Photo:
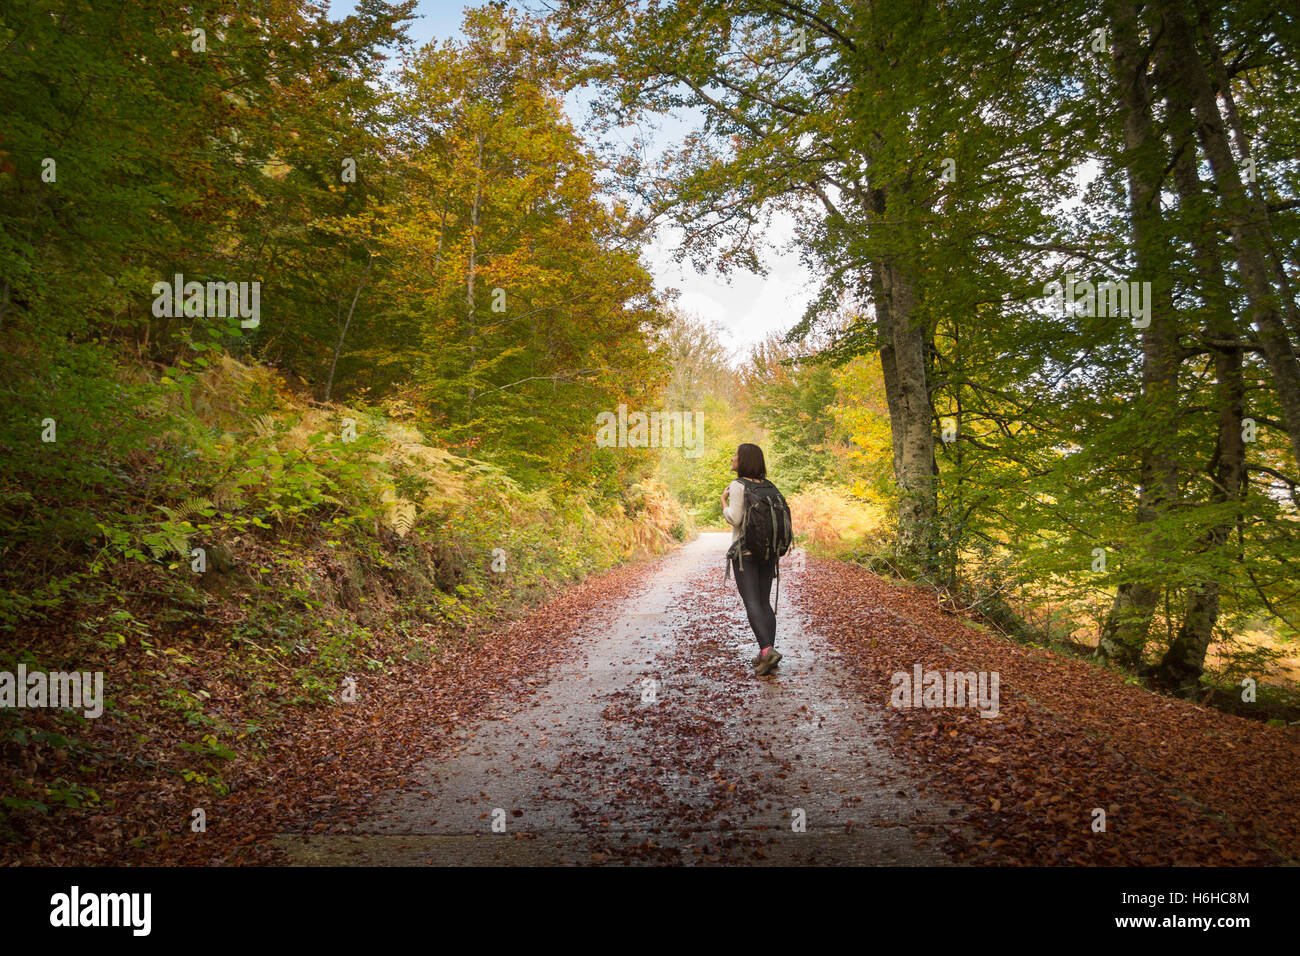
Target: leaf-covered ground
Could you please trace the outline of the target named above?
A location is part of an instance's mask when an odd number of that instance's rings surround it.
[[[1087,661],[1009,642],[939,609],[930,591],[888,582],[856,566],[817,560],[783,578],[778,644],[789,655],[774,677],[758,680],[747,672],[753,646],[733,584],[722,585],[710,543],[697,542],[682,551],[593,577],[509,626],[447,644],[436,657],[358,679],[359,700],[312,708],[265,734],[270,744],[262,760],[236,760],[225,778],[228,796],[154,768],[128,728],[105,725],[120,751],[95,806],[34,819],[6,862],[222,865],[290,862],[286,833],[317,844],[315,862],[345,862],[328,841],[357,839],[362,863],[389,832],[380,862],[478,862],[486,845],[528,847],[505,862],[568,863],[963,862],[989,864],[1275,864],[1300,858],[1300,741],[1295,733],[1152,694]],[[1000,716],[988,721],[972,709],[891,708],[891,674],[923,669],[999,672]],[[209,660],[187,662],[191,687],[205,686],[213,714],[245,702],[237,683],[203,680]],[[439,857],[451,838],[486,836],[492,807],[508,809],[511,842],[492,836]],[[791,836],[794,807],[808,816],[808,831]],[[206,812],[207,832],[191,831],[191,810]],[[1106,832],[1092,830],[1096,808],[1106,811]],[[657,689],[653,701],[641,696],[648,678]]]
[[[951,834],[956,858],[1015,864],[1232,865],[1265,864],[1300,860],[1300,734],[1153,694],[1090,662],[1015,643],[975,628],[940,609],[929,591],[887,582],[857,566],[813,560],[794,595],[821,634],[844,653],[866,698],[879,701],[888,719],[890,744],[896,753],[931,779],[934,790],[971,807],[963,821],[982,835]],[[988,721],[971,710],[889,707],[892,673],[911,670],[917,662],[926,669],[1000,672],[1000,717]],[[1093,809],[1106,811],[1106,833],[1092,832]]]
[[[291,828],[329,829],[362,812],[375,794],[402,781],[404,772],[421,759],[439,753],[457,726],[516,706],[544,682],[556,650],[578,630],[608,613],[610,602],[636,584],[650,560],[618,568],[578,584],[515,623],[450,640],[440,632],[438,654],[425,662],[403,660],[386,674],[357,676],[357,701],[295,710],[292,717],[261,728],[269,744],[261,760],[240,760],[222,777],[231,792],[219,798],[206,786],[160,770],[149,754],[174,749],[175,742],[153,738],[146,746],[134,739],[129,727],[101,719],[88,729],[88,742],[113,758],[99,778],[97,806],[24,817],[22,842],[3,845],[4,862],[31,865],[215,865],[271,863],[285,859],[270,841],[278,833]],[[189,657],[183,662],[167,661],[179,680],[206,693],[207,712],[237,711],[250,716],[248,688],[212,677],[226,671],[221,644],[203,651],[179,637],[174,647],[160,646],[155,652],[172,658],[181,646]],[[64,748],[29,746],[22,751],[35,773],[47,770],[39,763],[68,759]],[[124,674],[150,664],[137,644],[125,647],[117,664]],[[192,831],[193,809],[205,810],[207,832]],[[368,652],[380,660],[390,651],[381,635]],[[178,741],[194,735],[182,725],[174,731]],[[28,711],[34,722],[48,716]]]
[[[878,714],[848,688],[835,654],[785,601],[779,612],[784,659],[776,674],[757,680],[749,670],[755,644],[734,584],[722,581],[727,534],[706,534],[654,567],[644,568],[645,589],[610,597],[608,616],[557,650],[562,663],[519,711],[468,727],[446,752],[418,767],[410,784],[376,799],[368,812],[322,834],[300,826],[283,838],[295,862],[311,864],[885,864],[945,863],[935,844],[959,810],[918,796],[915,779],[882,749]]]

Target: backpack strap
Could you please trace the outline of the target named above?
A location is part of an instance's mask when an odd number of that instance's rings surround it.
[[[772,549],[773,554],[776,555],[777,538],[778,530],[778,517],[775,508],[775,502],[773,498],[769,496],[767,500],[769,508],[769,522],[770,534],[769,545]]]
[[[779,555],[776,561],[775,580],[776,584],[775,595],[773,606],[773,612],[775,617],[779,603],[779,589],[780,585],[779,562]]]
[[[742,497],[742,508],[741,523],[738,529],[738,534],[735,544],[739,546],[735,548],[736,552],[737,570],[743,570],[744,544],[748,521],[749,508],[746,502],[749,493],[745,491]]]

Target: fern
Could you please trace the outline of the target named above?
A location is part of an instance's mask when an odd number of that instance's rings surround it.
[[[277,428],[277,424],[275,418],[269,414],[263,414],[258,416],[253,420],[252,425],[255,434],[261,437],[270,437],[276,434]]]
[[[390,523],[399,537],[405,537],[413,528],[416,522],[417,514],[415,504],[405,500],[396,502],[390,514]]]
[[[155,506],[166,515],[169,523],[181,523],[196,517],[204,516],[203,512],[211,510],[214,506],[212,501],[203,497],[191,497],[177,506],[174,510],[164,505]]]
[[[381,500],[385,507],[385,516],[387,524],[401,537],[405,537],[413,529],[417,519],[417,509],[414,503],[397,495],[393,489],[389,487],[384,489],[381,495]]]
[[[156,559],[169,552],[174,552],[183,558],[188,558],[190,549],[190,533],[194,530],[189,519],[203,516],[213,508],[212,501],[203,497],[191,497],[173,508],[165,505],[154,506],[166,516],[159,524],[158,531],[145,535],[144,541]]]

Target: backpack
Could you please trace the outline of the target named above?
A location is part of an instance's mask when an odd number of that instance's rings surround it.
[[[791,513],[787,503],[775,484],[765,478],[755,483],[741,479],[744,489],[744,497],[739,536],[727,551],[727,569],[723,583],[730,578],[732,557],[736,559],[741,569],[746,556],[762,562],[775,559],[777,563],[776,573],[777,585],[776,600],[779,601],[779,559],[789,552],[793,538]]]

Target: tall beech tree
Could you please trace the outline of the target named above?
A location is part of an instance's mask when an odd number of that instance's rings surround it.
[[[1148,75],[1148,54],[1140,42],[1137,4],[1128,0],[1113,0],[1109,4],[1109,21],[1114,40],[1113,70],[1123,132],[1123,165],[1126,175],[1136,281],[1150,283],[1149,324],[1142,332],[1142,412],[1153,425],[1141,450],[1140,496],[1135,516],[1139,524],[1153,524],[1179,497],[1179,474],[1172,450],[1177,441],[1179,318],[1173,307],[1170,270],[1173,261],[1159,203],[1163,174],[1169,164],[1167,145],[1152,117],[1152,97]],[[1139,662],[1152,615],[1161,589],[1148,577],[1120,582],[1110,615],[1103,626],[1096,654],[1130,668]],[[1167,551],[1169,541],[1149,536],[1141,545],[1157,551]]]

